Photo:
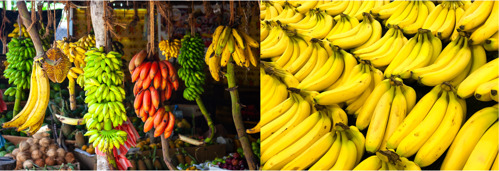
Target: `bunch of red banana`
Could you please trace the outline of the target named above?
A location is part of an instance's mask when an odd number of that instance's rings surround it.
[[[155,130],[154,136],[157,137],[164,133],[166,137],[170,137],[174,124],[170,124],[170,122],[174,123],[175,117],[163,108],[161,104],[165,101],[170,99],[173,91],[178,89],[179,84],[176,71],[172,64],[167,61],[148,61],[146,50],[142,50],[132,58],[129,64],[129,69],[131,73],[132,80],[135,84],[133,91],[135,97],[134,104],[134,108],[137,115],[140,118],[145,122],[144,131],[147,132],[154,126]]]

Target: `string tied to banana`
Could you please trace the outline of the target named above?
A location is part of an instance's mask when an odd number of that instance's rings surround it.
[[[0,27],[0,40],[2,41],[3,53],[4,54],[6,53],[7,47],[6,49],[7,41],[7,37],[5,31],[6,22],[7,23],[11,23],[11,22],[6,16],[6,11],[5,7],[2,11],[2,23]],[[3,5],[4,8],[6,5],[5,1],[2,1]]]
[[[116,33],[115,28],[117,26],[124,28],[126,28],[126,24],[117,22],[115,19],[114,14],[112,7],[108,6],[106,2],[104,0],[105,5],[104,16],[103,18],[106,32],[105,33],[106,36],[105,37],[106,43],[107,41],[107,34],[108,32],[112,34],[111,35],[117,38],[120,38],[120,36]]]

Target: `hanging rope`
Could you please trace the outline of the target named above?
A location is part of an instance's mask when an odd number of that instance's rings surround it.
[[[92,30],[91,18],[91,14],[90,1],[87,1],[86,4],[87,4],[87,8],[85,9],[86,21],[86,27],[87,35],[90,34],[91,28]]]
[[[113,37],[120,38],[120,37],[115,31],[115,27],[118,26],[123,27],[121,28],[126,28],[126,24],[122,23],[118,23],[115,19],[114,14],[112,7],[108,6],[107,3],[108,2],[103,1],[105,5],[104,6],[104,23],[106,32],[105,33],[106,43],[107,41],[107,33],[109,32]]]
[[[195,26],[194,11],[194,3],[193,0],[190,7],[189,22],[191,34],[191,36],[193,36],[194,38],[195,34]]]
[[[173,21],[172,23],[173,15],[173,8],[171,4],[170,0],[168,2],[167,16],[168,15],[166,19],[167,21],[167,28],[168,40],[170,40],[172,38],[173,34]]]
[[[70,14],[71,6],[69,2],[70,1],[67,1],[65,6],[64,9],[66,13],[67,27],[67,37],[69,41],[71,39],[70,30],[69,31],[70,27]]]
[[[148,53],[151,54],[155,54],[154,45],[155,39],[154,32],[155,28],[154,23],[154,10],[155,2],[154,4],[153,0],[150,0],[149,3],[149,36],[148,49]]]
[[[0,27],[0,39],[2,42],[3,52],[1,53],[5,54],[7,49],[6,47],[7,45],[7,37],[5,31],[5,23],[11,23],[11,22],[6,16],[6,9],[4,8],[2,11],[2,23]],[[6,7],[6,5],[5,1],[2,1],[4,7]]]
[[[135,27],[137,23],[140,19],[138,15],[138,9],[137,5],[138,6],[136,1],[134,1],[133,4],[134,11],[134,15],[132,21],[128,24],[128,28],[131,28]]]
[[[36,22],[37,24],[37,19],[35,9],[35,1],[33,0],[31,2],[31,18],[32,22],[28,28],[25,30],[28,32],[32,29],[33,25],[34,27]]]
[[[230,9],[230,13],[229,24],[232,25],[234,24],[235,13],[234,8],[234,1],[230,1],[229,3]]]
[[[205,0],[203,0],[203,5],[205,12],[205,17],[207,18],[212,15],[213,15],[213,10],[209,1]]]

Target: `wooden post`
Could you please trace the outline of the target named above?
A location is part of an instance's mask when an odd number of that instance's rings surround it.
[[[161,137],[161,143],[162,147],[163,159],[167,166],[168,166],[169,170],[176,170],[175,166],[171,163],[172,160],[170,156],[169,155],[169,145],[166,138],[165,139],[164,134],[162,134]]]
[[[106,32],[104,18],[104,10],[106,9],[103,4],[102,1],[96,0],[92,0],[90,3],[91,15],[92,25],[94,29],[96,44],[96,48],[103,47],[105,48],[107,44],[106,39]],[[108,159],[109,157],[113,157],[108,152],[107,156],[104,156],[96,155],[97,159],[97,170],[113,170],[112,166],[109,164]]]

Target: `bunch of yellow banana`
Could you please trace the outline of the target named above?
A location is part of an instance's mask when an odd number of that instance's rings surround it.
[[[386,79],[376,86],[365,102],[362,106],[356,120],[356,126],[361,130],[368,128],[366,136],[366,151],[373,153],[379,150],[386,150],[386,143],[388,139],[402,122],[406,115],[414,106],[416,102],[416,93],[414,89],[404,84],[400,78],[389,78],[391,79]]]
[[[295,23],[299,21],[305,17],[305,14],[302,14],[295,11],[295,8],[288,3],[285,3],[282,5],[277,2],[265,1],[263,7],[264,7],[268,10],[273,11],[278,11],[277,9],[281,10],[277,16],[273,15],[268,15],[271,13],[266,13],[264,18],[261,20],[266,21],[278,21],[278,19],[281,24]],[[271,4],[275,4],[275,6],[271,6]],[[269,7],[265,7],[266,5],[270,6]],[[274,13],[276,12],[271,12]]]
[[[14,23],[14,29],[10,34],[9,32],[8,37],[12,37],[11,38],[20,36],[19,35],[19,31],[21,30],[21,34],[26,38],[30,38],[29,33],[23,25],[20,29],[18,23]],[[53,35],[53,30],[50,30],[50,32],[46,38],[41,39],[42,47],[43,45],[43,50],[46,51],[51,47],[51,44],[53,40],[54,34]],[[39,22],[40,26],[40,30],[39,28],[38,31],[39,35],[45,35],[46,31],[47,31],[44,26],[43,22]]]
[[[454,40],[458,37],[460,31],[471,32],[470,41],[471,45],[477,45],[482,44],[485,40],[489,38],[496,33],[499,29],[499,2],[493,1],[474,1],[464,13],[460,20],[458,20],[456,29],[454,31],[451,38]]]
[[[311,54],[303,53],[299,56],[298,60],[304,57],[308,59],[304,65],[299,71],[294,74],[296,78],[301,81],[296,88],[305,90],[314,91],[322,91],[327,89],[337,82],[344,75],[350,73],[357,63],[356,59],[350,54],[344,50],[340,49],[336,46],[330,47],[324,44],[322,48],[321,43],[312,43],[305,52],[309,49],[312,49]],[[306,75],[302,74],[305,70]]]
[[[383,75],[381,71],[373,67],[365,62],[361,62],[348,71],[343,71],[342,75],[339,79],[318,95],[313,98],[317,104],[324,105],[340,104],[347,101],[347,104],[351,105],[359,103],[358,100],[365,101],[369,95],[366,92],[370,93],[383,79]],[[349,113],[355,113],[359,110],[361,105],[349,108]]]
[[[260,5],[260,20],[266,20],[277,17],[277,16],[281,14],[283,10],[283,6],[285,1],[262,1]]]
[[[248,68],[250,64],[256,67],[259,60],[257,56],[254,55],[252,48],[257,48],[260,46],[259,42],[255,40],[244,32],[238,30],[229,26],[218,26],[213,34],[213,40],[207,50],[205,57],[205,63],[209,66],[210,72],[213,78],[218,82],[220,78],[220,68],[226,66],[228,62],[233,60],[238,66]]]
[[[23,36],[27,38],[30,37],[29,34],[24,26],[22,26],[20,30],[18,23],[14,23],[14,29],[10,34],[9,32],[8,37],[15,37],[19,36],[19,31],[21,30],[22,33],[21,33]]]
[[[331,37],[331,36],[346,32],[357,26],[359,24],[359,20],[355,18],[348,15],[342,14],[341,14],[333,18],[336,24],[334,26],[329,32],[326,36],[327,37]]]
[[[171,58],[177,58],[180,49],[181,43],[179,39],[173,39],[172,41],[168,40],[164,40],[159,43],[159,48],[162,52],[163,53],[161,54],[166,56],[166,60],[168,60]]]
[[[368,60],[373,66],[378,67],[384,67],[390,64],[395,57],[401,50],[404,45],[408,42],[407,38],[403,35],[402,30],[397,26],[393,26],[386,32],[384,36],[373,44],[364,48],[359,48],[354,50],[353,53],[355,56],[363,60]]]
[[[370,9],[377,8],[389,3],[389,0],[369,1],[344,0],[335,0],[319,5],[318,5],[314,8],[318,8],[322,11],[325,11],[327,14],[335,16],[337,15],[344,14],[351,16],[357,19],[358,20],[363,20],[363,15],[361,14],[365,12],[369,13]]]
[[[407,157],[415,155],[414,162],[420,166],[425,167],[430,165],[438,159],[446,150],[450,146],[460,127],[466,115],[466,103],[463,99],[459,98],[450,85],[442,84],[434,87],[430,92],[420,99],[411,111],[389,138],[386,145],[390,149],[395,149],[400,156]]]
[[[363,21],[356,26],[349,30],[345,32],[327,37],[326,38],[332,43],[330,44],[336,45],[343,49],[363,48],[371,45],[377,41],[381,38],[382,31],[382,27],[380,23],[376,20],[368,13],[363,13],[363,17],[364,17]]]
[[[311,170],[325,170],[329,169],[338,170],[350,170],[359,162],[364,152],[363,148],[365,140],[361,132],[354,126],[347,127],[347,117],[345,112],[336,104],[331,106],[324,106],[312,107],[309,115],[305,118],[296,123],[290,124],[295,126],[290,128],[284,129],[284,133],[276,132],[262,142],[261,147],[262,156],[260,161],[264,164],[262,169],[267,170],[276,170],[280,169],[287,170],[301,170],[309,168]],[[303,97],[306,101],[312,97],[316,93],[310,92],[308,96]],[[289,110],[295,110],[293,105]],[[301,95],[297,95],[299,102]],[[276,105],[275,110],[279,110]],[[276,133],[280,133],[279,135],[275,136]],[[266,132],[262,130],[262,133]]]
[[[269,25],[271,24],[268,22],[260,21],[260,40],[261,42],[266,39],[269,34],[269,33],[271,29],[271,27]]]
[[[435,7],[434,2],[425,0],[423,1],[411,1],[394,1],[388,4],[372,9],[371,13],[378,18],[383,19],[386,26],[390,26],[397,25],[403,29],[404,33],[409,34],[413,34],[417,33],[418,29],[422,27],[430,12],[432,12]]]
[[[497,58],[483,65],[478,67],[469,74],[459,86],[457,90],[458,95],[463,98],[467,98],[473,95],[475,96],[475,98],[481,101],[489,101],[493,100],[498,101],[497,93],[499,81],[498,79],[499,77],[499,58]]]
[[[438,37],[442,40],[449,39],[452,33],[457,26],[457,21],[459,21],[465,12],[466,8],[472,3],[468,0],[462,1],[445,1],[435,7],[435,8],[428,16],[424,22],[423,29],[427,29],[431,31],[433,35]]]
[[[291,23],[287,24],[289,30],[295,30],[297,33],[302,34],[311,38],[314,38],[321,39],[326,37],[333,27],[335,23],[333,18],[332,16],[318,10],[310,10],[307,14],[307,16],[298,22],[294,23]]]
[[[496,33],[484,42],[483,46],[485,50],[494,52],[498,51],[499,47],[499,32],[496,32]]]
[[[420,29],[417,34],[413,37],[402,47],[398,53],[394,58],[389,64],[384,73],[386,78],[393,76],[399,77],[405,79],[411,78],[411,71],[420,68],[427,66],[437,60],[439,56],[442,46],[441,40],[432,35],[429,30]]]
[[[277,57],[282,56],[286,50],[288,48],[298,41],[299,36],[292,32],[284,29],[279,25],[274,23],[273,23],[268,26],[271,27],[271,28],[268,34],[269,34],[260,44],[261,49],[260,54],[260,58],[275,58],[274,61],[278,59]],[[278,62],[281,63],[283,62]]]
[[[454,40],[445,47],[437,58],[428,66],[412,70],[412,78],[417,80],[421,83],[428,86],[434,86],[442,83],[447,82],[456,87],[472,72],[476,70],[480,67],[485,64],[487,59],[485,51],[482,45],[469,45],[469,38],[460,36],[461,38]]]
[[[9,128],[16,127],[18,132],[28,129],[27,131],[31,136],[38,131],[41,127],[44,120],[46,109],[49,103],[50,91],[49,81],[48,77],[43,69],[39,60],[33,63],[33,68],[31,76],[30,88],[30,92],[27,103],[24,107],[11,121],[3,123],[2,128]]]
[[[498,164],[499,164],[497,153],[498,151],[498,108],[497,104],[491,107],[487,107],[473,114],[466,122],[459,131],[448,151],[442,164],[440,169],[445,170],[499,170]]]
[[[418,165],[404,157],[398,155],[394,152],[391,150],[387,150],[383,151],[379,151],[375,153],[377,154],[367,158],[358,164],[353,170],[421,170],[421,169]]]

